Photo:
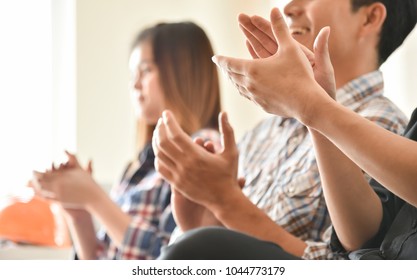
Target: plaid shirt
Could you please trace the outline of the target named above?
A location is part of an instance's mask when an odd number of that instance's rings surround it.
[[[172,213],[170,205],[171,190],[169,185],[154,168],[154,159],[155,157],[150,143],[140,152],[137,163],[131,163],[127,168],[121,179],[120,184],[113,188],[111,192],[111,197],[121,208],[124,212],[129,214],[132,218],[131,222],[125,234],[122,247],[118,247],[114,244],[104,229],[100,230],[97,235],[101,245],[98,254],[99,259],[155,259],[159,256],[161,247],[168,244],[171,234],[176,225]],[[198,136],[207,140],[211,140],[215,143],[219,143],[219,135],[217,131],[210,129],[202,129],[193,136]],[[137,166],[133,173],[128,171],[132,164],[136,164]]]
[[[243,190],[252,202],[267,213],[269,217],[289,232],[305,241],[308,245],[302,258],[309,259],[322,259],[333,258],[329,245],[330,239],[330,221],[322,191],[318,167],[316,163],[313,145],[307,128],[294,119],[274,116],[263,121],[243,137],[239,144],[239,174],[246,178],[246,185]],[[353,80],[337,91],[337,101],[362,116],[395,133],[401,133],[407,124],[407,118],[393,103],[383,96],[383,78],[381,71],[375,71]]]

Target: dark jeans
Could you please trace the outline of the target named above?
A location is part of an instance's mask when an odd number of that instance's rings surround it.
[[[288,253],[274,243],[260,240],[244,234],[219,227],[208,227],[189,231],[177,239],[175,243],[162,249],[161,256],[157,259],[174,260],[280,260],[295,260],[299,258]]]

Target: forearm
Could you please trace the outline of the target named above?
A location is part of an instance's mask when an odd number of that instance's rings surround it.
[[[359,168],[336,147],[330,141],[315,130],[310,129],[310,133],[313,141],[325,198],[332,222],[341,243],[347,251],[358,249],[368,240],[376,234],[379,228],[382,217],[382,208],[381,203],[377,195],[369,185],[361,169]]]
[[[302,256],[307,245],[304,241],[294,236],[278,225],[273,221],[260,209],[251,202],[240,190],[236,189],[232,194],[228,196],[229,202],[210,206],[209,207],[215,215],[227,228],[250,235],[259,239],[272,242],[282,247],[286,251],[296,256]]]
[[[351,159],[367,173],[393,192],[413,205],[417,205],[417,193],[415,189],[417,185],[417,160],[417,144],[411,140],[403,138],[388,131],[365,119],[346,108],[334,102],[331,103],[326,101],[317,103],[312,105],[307,118],[300,120],[308,126],[318,131],[332,142]]]
[[[91,215],[87,211],[79,209],[74,210],[72,209],[64,210],[64,216],[67,222],[71,235],[75,250],[79,259],[96,259],[97,241],[93,221]]]
[[[131,221],[131,217],[127,214],[123,212],[119,206],[113,202],[107,194],[100,187],[96,192],[95,200],[88,204],[86,208],[106,229],[108,234],[114,243],[118,246],[122,246],[125,234],[128,228]]]

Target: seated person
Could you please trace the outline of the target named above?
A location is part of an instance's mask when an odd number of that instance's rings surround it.
[[[319,232],[313,230],[316,221],[309,219],[313,214],[304,210],[314,202],[321,201],[321,186],[305,188],[305,192],[296,190],[320,180],[317,170],[310,167],[310,157],[315,163],[315,153],[308,129],[301,123],[291,118],[276,118],[277,122],[271,122],[268,130],[257,129],[248,142],[253,148],[251,156],[241,155],[253,169],[258,168],[259,176],[263,177],[265,166],[276,172],[259,182],[259,193],[256,184],[249,189],[249,197],[258,195],[258,200],[247,201],[246,197],[240,192],[236,179],[237,161],[236,156],[237,152],[232,144],[224,147],[224,152],[219,155],[210,155],[196,148],[183,133],[173,129],[175,117],[167,112],[157,131],[154,149],[158,151],[157,161],[161,168],[161,173],[185,196],[211,211],[226,228],[246,234],[234,233],[232,238],[229,231],[215,229],[187,232],[186,236],[167,249],[161,258],[178,258],[169,252],[179,248],[179,243],[184,244],[190,235],[196,236],[201,233],[202,242],[193,241],[194,254],[181,256],[180,258],[248,258],[267,258],[264,254],[256,255],[263,250],[250,250],[239,242],[233,247],[234,242],[240,239],[246,240],[247,235],[253,236],[267,243],[272,242],[282,247],[295,257],[310,258],[332,258],[328,239],[324,238],[320,245],[317,238],[312,240],[305,237]],[[337,98],[341,104],[384,127],[393,125],[402,127],[405,123],[402,118],[393,117],[398,110],[381,96],[383,86],[381,74],[377,70],[380,65],[391,54],[385,49],[393,50],[399,46],[415,25],[415,16],[402,13],[409,8],[409,2],[394,2],[402,8],[397,9],[391,5],[386,6],[377,1],[371,4],[355,6],[349,1],[328,2],[353,22],[367,20],[365,25],[354,25],[359,29],[339,31],[329,43],[331,49],[330,55],[335,62],[336,79],[331,85],[324,84],[324,88],[338,87]],[[230,78],[239,85],[241,94],[253,100],[269,112],[273,103],[273,92],[267,102],[249,94],[245,86],[246,77],[238,71],[257,71],[252,73],[258,79],[276,73],[272,58],[259,59],[268,56],[277,51],[274,34],[263,28],[256,31],[260,18],[248,19],[256,28],[247,23],[247,17],[241,16],[240,20],[252,48],[251,54],[257,58],[251,63],[262,65],[257,68],[247,69],[238,69]],[[308,15],[322,11],[318,8],[324,2],[291,1],[284,10],[289,20],[297,20],[308,11]],[[314,65],[314,75],[318,75],[317,79],[326,82],[321,76],[327,73],[320,68],[324,56],[320,56],[326,49],[328,31],[324,30],[316,45],[315,57],[310,55],[309,59]],[[388,31],[380,32],[396,25],[403,31],[400,37],[387,43],[385,39],[390,36]],[[302,35],[295,31],[296,27],[291,27],[289,32],[296,39],[305,43],[310,33],[305,30]],[[182,138],[181,145],[170,145],[164,142],[169,140],[164,134],[174,133],[177,138]],[[349,50],[351,55],[337,51],[347,43],[340,36],[346,36],[351,31]],[[224,120],[225,135],[233,138],[230,125]],[[274,134],[277,140],[274,145],[268,146],[268,136]],[[357,74],[358,78],[339,88],[346,77],[354,78]],[[331,30],[341,30],[340,21],[335,21]],[[270,219],[272,211],[283,218],[280,220]],[[264,165],[269,156],[275,157],[270,166]],[[297,155],[300,165],[291,161],[291,155]],[[259,200],[267,203],[265,208],[258,206]],[[291,175],[297,173],[308,174],[299,178]],[[386,17],[387,8],[396,12]],[[299,224],[308,223],[309,227],[300,229]],[[176,158],[175,164],[170,164],[169,158]],[[202,189],[201,182],[205,177],[207,182]],[[263,49],[257,48],[259,44],[267,46]],[[229,65],[225,65],[226,72],[230,72]],[[308,229],[312,230],[308,235],[303,235]],[[281,170],[294,170],[288,174]],[[251,182],[252,177],[246,177],[247,181]],[[235,142],[224,139],[225,143]],[[259,208],[268,213],[267,217]],[[294,128],[287,131],[283,127]],[[256,145],[256,140],[264,140]],[[219,243],[221,239],[227,244]],[[278,258],[275,254],[270,258]],[[253,176],[255,182],[258,176]],[[374,69],[373,73],[366,72]],[[287,132],[282,135],[278,132]],[[186,156],[182,155],[186,150]]]
[[[224,57],[216,57],[215,61],[228,75],[236,85],[241,94],[262,104],[268,104],[263,108],[274,114],[294,117],[308,127],[312,137],[322,180],[324,193],[334,228],[332,243],[332,250],[341,256],[365,259],[417,259],[417,238],[415,234],[417,214],[417,194],[416,190],[417,178],[417,112],[415,111],[406,130],[405,137],[401,137],[383,129],[334,101],[333,72],[330,61],[322,50],[326,50],[326,42],[319,39],[313,65],[299,46],[291,37],[278,10],[274,9],[271,15],[276,38],[280,46],[278,51],[270,58],[248,61]],[[293,257],[279,247],[271,244],[267,247],[273,252],[267,257],[284,258]],[[417,1],[405,1],[411,5],[407,12],[417,18]],[[375,179],[369,185],[363,174],[363,170]],[[260,240],[251,239],[245,246],[253,245]],[[285,73],[285,75],[270,75],[270,73]],[[328,35],[328,29],[321,33]]]
[[[189,22],[158,24],[142,31],[134,41],[129,63],[132,74],[132,99],[137,112],[141,152],[138,156],[126,169],[118,185],[111,191],[111,199],[93,179],[87,170],[82,169],[74,155],[68,153],[69,161],[58,169],[43,173],[36,173],[33,180],[39,194],[61,203],[65,209],[66,215],[78,258],[83,259],[155,259],[160,253],[161,246],[166,245],[175,226],[170,205],[171,190],[169,185],[154,168],[154,155],[151,145],[152,132],[163,110],[168,109],[172,110],[178,115],[181,126],[188,135],[211,140],[218,144],[217,117],[220,110],[220,93],[217,69],[211,60],[213,53],[212,47],[206,34],[198,25]],[[103,227],[96,238],[92,217],[96,219]]]

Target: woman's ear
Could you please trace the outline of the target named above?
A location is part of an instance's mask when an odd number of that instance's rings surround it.
[[[387,14],[387,13],[385,5],[380,2],[376,2],[372,4],[371,5],[362,7],[364,16],[364,20],[362,26],[362,35],[369,35],[373,33],[377,35],[378,37],[381,32],[382,28],[382,27],[385,21]]]

